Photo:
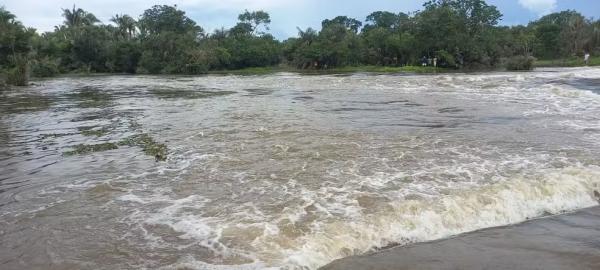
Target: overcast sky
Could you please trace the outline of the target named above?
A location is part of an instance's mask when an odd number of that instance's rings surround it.
[[[234,25],[237,19],[237,15],[245,9],[252,10],[262,9],[270,13],[272,18],[271,33],[279,39],[284,39],[297,34],[296,27],[304,28],[309,27],[320,29],[320,22],[326,18],[330,18],[340,15],[345,15],[362,20],[373,11],[382,10],[397,12],[411,12],[420,9],[424,1],[420,0],[150,0],[2,0],[0,4],[13,13],[26,25],[42,31],[52,30],[55,25],[62,24],[61,8],[69,8],[75,5],[95,14],[102,22],[108,23],[111,16],[115,14],[128,14],[136,18],[146,9],[156,4],[176,4],[200,25],[209,31],[222,27],[230,27]],[[568,9],[574,9],[589,17],[600,18],[600,0],[488,0],[489,4],[496,5],[504,15],[501,24],[507,25],[524,24],[550,12]]]

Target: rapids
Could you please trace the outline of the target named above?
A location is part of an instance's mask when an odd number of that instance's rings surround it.
[[[478,229],[522,222],[528,219],[597,205],[600,181],[600,68],[558,68],[519,73],[493,73],[414,75],[351,74],[345,75],[304,75],[289,73],[255,76],[104,76],[66,77],[37,81],[32,86],[0,91],[0,269],[315,269],[341,257],[365,253],[389,246],[438,239]]]

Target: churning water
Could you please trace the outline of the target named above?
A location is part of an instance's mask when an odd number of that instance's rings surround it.
[[[307,76],[289,73],[260,76],[205,76],[201,77],[123,76],[70,77],[37,82],[35,86],[4,91],[0,100],[0,268],[5,269],[188,269],[315,269],[337,258],[371,251],[388,246],[436,239],[482,228],[520,222],[527,219],[597,205],[600,177],[600,68],[544,69],[535,72],[426,75],[380,75],[368,74]],[[163,143],[168,150],[167,160],[156,162],[152,148]]]

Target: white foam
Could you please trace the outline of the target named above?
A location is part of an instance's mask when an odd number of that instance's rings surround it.
[[[545,170],[533,176],[522,176],[507,182],[477,189],[458,192],[439,198],[421,201],[398,201],[391,203],[393,210],[355,220],[347,221],[337,220],[320,226],[320,230],[302,237],[300,249],[286,251],[286,262],[290,264],[314,269],[338,258],[369,251],[374,247],[382,247],[394,243],[403,243],[424,241],[442,238],[461,233],[489,227],[516,223],[548,213],[555,214],[576,209],[598,205],[592,191],[600,189],[600,169],[596,167],[584,168],[573,168]]]

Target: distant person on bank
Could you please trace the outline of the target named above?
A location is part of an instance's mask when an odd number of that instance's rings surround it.
[[[584,56],[584,59],[585,65],[589,65],[589,60],[590,56],[589,52],[586,52]]]

